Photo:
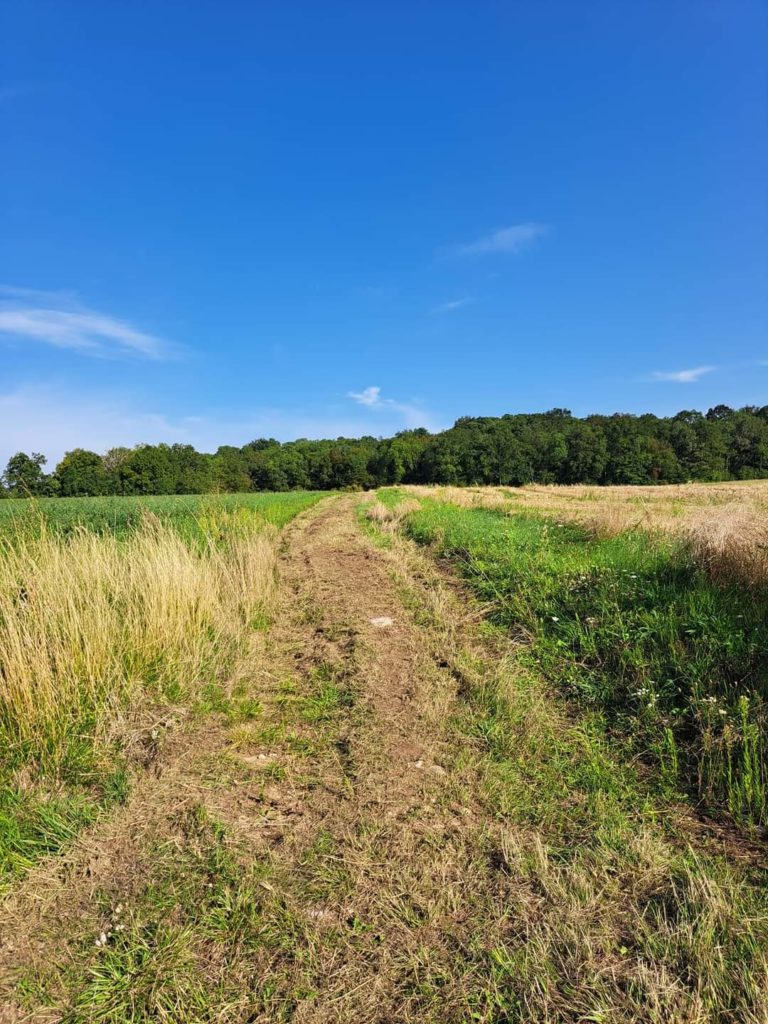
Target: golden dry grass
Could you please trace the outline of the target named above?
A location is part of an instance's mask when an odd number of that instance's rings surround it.
[[[763,586],[768,584],[768,513],[754,506],[732,503],[718,508],[689,515],[682,531],[694,557],[715,579],[736,580],[749,585]]]
[[[710,511],[726,506],[753,507],[764,512],[768,511],[768,481],[749,482],[702,483],[656,486],[622,486],[600,487],[584,485],[529,485],[516,490],[507,492],[519,506],[566,515],[570,518],[582,519],[591,515],[609,512],[621,515],[627,526],[647,525],[662,529],[677,530],[685,520],[701,511]]]
[[[275,536],[273,530],[248,530],[240,523],[222,540],[195,546],[185,543],[173,528],[148,514],[140,528],[124,539],[79,530],[64,538],[43,526],[5,538],[0,547],[0,726],[10,744],[39,749],[53,746],[80,718],[97,719],[96,731],[104,735],[120,710],[141,695],[160,697],[172,686],[175,692],[190,693],[213,659],[225,657],[240,636],[249,617],[268,600],[274,580]]]
[[[391,507],[377,501],[370,504],[366,507],[365,514],[368,520],[386,532],[394,532],[405,516],[418,509],[419,503],[414,499],[401,501],[398,505]]]
[[[415,485],[406,485],[402,489],[418,498],[432,498],[466,508],[509,508],[509,500],[508,493],[499,488],[489,487],[470,487]]]

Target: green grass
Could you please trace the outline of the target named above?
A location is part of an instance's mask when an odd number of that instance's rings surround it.
[[[343,673],[339,673],[335,666],[323,662],[310,673],[311,691],[303,698],[302,717],[306,722],[314,724],[330,722],[341,712],[352,707],[355,702],[354,695],[347,685]]]
[[[211,707],[230,717],[232,747],[205,751],[197,765],[210,808],[190,803],[195,790],[185,778],[183,811],[165,808],[159,834],[148,827],[133,871],[103,878],[97,907],[67,924],[69,941],[26,969],[15,992],[31,1016],[56,1009],[64,1022],[191,1022],[325,1020],[407,1020],[435,1024],[573,1024],[581,1022],[755,1024],[764,1018],[765,893],[749,885],[739,864],[688,847],[685,834],[647,790],[635,767],[618,756],[596,713],[578,717],[531,666],[520,665],[503,638],[509,622],[479,623],[479,605],[454,591],[412,545],[399,543],[388,564],[417,623],[424,660],[415,664],[414,677],[451,699],[435,723],[434,737],[445,772],[435,788],[395,798],[391,815],[376,763],[387,718],[367,720],[365,649],[345,643],[343,661],[319,661],[285,678],[275,673],[254,719],[242,726],[237,708],[249,693],[205,692]],[[325,623],[325,636],[355,638],[348,626]],[[272,810],[279,833],[258,841]],[[303,814],[295,826],[280,820],[281,811]],[[318,609],[307,604],[303,622],[318,620]],[[238,751],[269,752],[261,764]],[[272,668],[282,665],[276,646]]]
[[[0,789],[0,832],[3,838],[0,844],[0,878],[16,875],[28,869],[40,856],[57,851],[83,827],[94,821],[103,804],[88,792],[74,791],[62,796],[44,798],[15,787]]]
[[[77,926],[71,957],[27,972],[17,983],[16,995],[26,1009],[57,1005],[67,1024],[137,1024],[156,1020],[185,1024],[219,1021],[292,1020],[299,1004],[323,984],[312,947],[319,940],[307,911],[350,889],[350,879],[330,833],[324,830],[309,841],[291,878],[269,854],[256,854],[252,846],[238,839],[200,802],[172,816],[170,830],[146,845],[134,875],[143,880],[128,895],[122,888],[99,892],[99,925]],[[296,727],[309,732],[316,756],[334,761],[338,724],[355,702],[342,666],[324,661],[298,680],[285,679],[255,717],[265,716],[258,742],[293,750],[295,737],[285,730]],[[206,788],[225,791],[254,780],[271,787],[286,780],[286,768],[279,758],[252,767],[227,748],[203,756],[196,767]],[[223,714],[233,738],[243,720],[239,710],[249,698],[244,688],[228,696],[217,686],[205,687],[201,708]],[[282,894],[297,888],[297,895],[289,899]],[[326,937],[335,943],[335,930]]]
[[[39,517],[52,528],[65,533],[79,527],[99,532],[110,532],[121,535],[139,524],[146,511],[173,523],[182,533],[197,537],[204,528],[206,521],[219,512],[249,512],[280,528],[295,516],[327,496],[329,492],[296,491],[296,492],[205,495],[117,496],[73,498],[11,499],[0,501],[0,534],[21,522]]]
[[[654,766],[657,783],[671,795],[688,794],[711,810],[724,809],[742,822],[768,823],[768,776],[766,739],[768,712],[768,594],[713,584],[677,544],[633,531],[608,540],[594,540],[579,528],[530,515],[509,516],[494,510],[466,509],[426,500],[421,509],[406,518],[407,530],[418,543],[431,544],[458,563],[480,598],[491,603],[493,620],[514,632],[526,644],[528,661],[576,701],[586,716],[587,726],[605,730],[628,755],[640,753]]]

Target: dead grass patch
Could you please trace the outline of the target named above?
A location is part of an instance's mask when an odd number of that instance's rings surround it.
[[[368,521],[374,524],[385,532],[394,532],[404,517],[419,508],[419,501],[412,499],[407,499],[393,506],[389,506],[377,501],[365,507],[365,516]]]

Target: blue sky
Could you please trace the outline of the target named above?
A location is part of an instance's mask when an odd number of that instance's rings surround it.
[[[0,461],[17,448],[41,450],[56,460],[67,447],[187,440],[206,450],[268,434],[279,437],[384,434],[416,424],[440,429],[458,417],[569,407],[575,412],[656,411],[768,402],[768,4],[726,0],[568,0],[564,2],[310,2],[5,0],[0,21]]]

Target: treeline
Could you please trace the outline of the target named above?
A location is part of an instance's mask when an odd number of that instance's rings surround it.
[[[191,445],[139,445],[133,448],[115,448],[102,455],[79,448],[67,453],[52,473],[45,472],[46,458],[40,454],[17,453],[9,461],[0,486],[3,497],[124,495],[363,488],[402,483],[493,484],[516,486],[532,482],[547,483],[638,484],[768,478],[768,406],[734,409],[720,404],[707,412],[683,411],[672,417],[621,414],[575,418],[568,410],[555,409],[545,413],[459,419],[452,428],[434,435],[423,429],[404,431],[387,440],[368,436],[356,439],[277,441],[263,438],[239,447],[222,446],[213,454],[198,453]]]

